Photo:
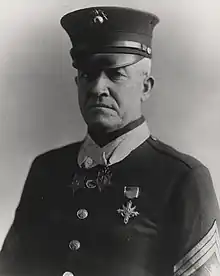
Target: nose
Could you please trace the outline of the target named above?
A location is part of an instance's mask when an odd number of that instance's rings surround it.
[[[100,97],[101,96],[109,96],[109,88],[108,83],[109,85],[109,80],[105,73],[106,72],[101,72],[98,76],[94,81],[91,90],[92,93],[95,94]]]

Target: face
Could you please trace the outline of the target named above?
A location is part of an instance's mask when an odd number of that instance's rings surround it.
[[[146,75],[146,60],[144,65],[142,60],[137,63],[125,66],[116,67],[89,66],[87,68],[78,71],[78,75],[76,81],[78,88],[78,99],[81,112],[84,119],[90,129],[103,129],[108,132],[113,131],[122,127],[141,116],[141,103],[148,97],[152,84],[152,79]],[[114,55],[114,63],[117,64],[117,59],[120,59],[121,65],[122,54]],[[124,64],[126,64],[126,60],[124,60]],[[112,57],[109,55],[108,59]]]

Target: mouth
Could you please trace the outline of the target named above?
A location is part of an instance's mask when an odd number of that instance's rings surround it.
[[[114,108],[108,105],[104,104],[92,104],[94,105],[90,105],[89,108],[90,109],[95,108],[99,109],[100,108],[105,108],[114,110]]]

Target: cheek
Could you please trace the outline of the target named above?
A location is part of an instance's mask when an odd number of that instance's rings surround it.
[[[120,90],[116,93],[115,97],[118,103],[121,107],[125,106],[134,107],[137,105],[139,105],[141,101],[141,88],[142,88],[140,83],[136,82],[134,84],[134,82],[122,86]]]
[[[89,90],[90,92],[93,86],[92,83],[90,83],[80,82],[78,85],[77,89],[78,93],[78,99],[81,104],[85,103],[87,99],[91,96],[91,92],[90,94]]]

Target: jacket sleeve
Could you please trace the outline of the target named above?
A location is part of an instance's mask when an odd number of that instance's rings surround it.
[[[184,175],[177,188],[174,195],[175,201],[175,205],[176,231],[177,232],[176,261],[174,267],[174,276],[215,276],[220,275],[220,243],[218,230],[220,225],[219,214],[219,208],[216,196],[210,175],[208,169],[202,165],[200,165],[194,168],[191,168],[189,172]]]
[[[28,174],[18,206],[16,210],[14,220],[6,237],[0,254],[0,275],[14,275],[12,271],[23,271],[24,267],[24,264],[27,265],[27,258],[31,250],[35,249],[36,245],[33,242],[33,229],[34,225],[32,219],[38,211],[34,206],[38,206],[34,203],[39,200],[40,192],[39,184],[41,183],[41,175],[39,167],[39,163],[38,159],[35,159]]]

